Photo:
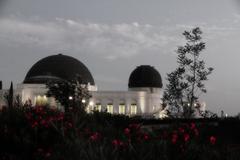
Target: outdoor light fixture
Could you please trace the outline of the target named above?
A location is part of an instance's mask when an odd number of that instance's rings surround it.
[[[86,100],[84,99],[82,99],[82,103],[86,103]]]
[[[72,100],[74,98],[71,96],[69,96],[69,100]]]
[[[92,102],[91,100],[89,103],[90,106],[93,106],[94,104],[93,100]]]

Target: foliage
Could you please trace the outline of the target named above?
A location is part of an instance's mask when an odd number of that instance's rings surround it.
[[[8,92],[6,92],[4,96],[5,100],[6,101],[8,106],[11,107],[13,106],[14,97],[13,88],[13,84],[12,81],[9,89]]]
[[[135,119],[130,118],[122,115],[113,115],[106,113],[94,112],[91,114],[85,114],[71,110],[74,114],[66,114],[60,111],[52,109],[46,106],[36,106],[34,107],[28,106],[26,107],[3,108],[0,112],[0,159],[9,159],[22,160],[26,159],[39,160],[44,160],[49,159],[54,160],[69,159],[67,160],[84,159],[94,160],[105,159],[116,159],[114,160],[127,159],[147,160],[160,159],[166,160],[173,159],[194,159],[198,160],[207,159],[238,159],[239,155],[235,148],[224,146],[221,142],[221,137],[219,137],[217,130],[211,123],[196,123],[192,122],[182,123],[176,123],[165,125],[144,125],[140,123],[134,123]]]
[[[80,76],[76,76],[76,78],[70,81],[61,80],[55,81],[49,81],[46,85],[48,89],[47,94],[47,96],[52,97],[53,97],[63,106],[64,106],[65,111],[68,112],[69,110],[70,109],[74,107],[78,107],[83,111],[85,111],[85,108],[88,103],[88,101],[91,96],[88,90],[87,85],[81,83],[81,78]]]
[[[189,118],[194,116],[194,109],[193,109],[198,102],[199,97],[201,93],[206,93],[207,91],[205,87],[204,83],[207,79],[208,75],[212,73],[213,68],[205,68],[205,63],[200,57],[201,52],[205,49],[205,43],[201,41],[202,37],[201,38],[202,31],[198,27],[193,29],[190,31],[185,31],[183,34],[187,42],[184,46],[178,47],[177,52],[177,59],[178,67],[172,72],[167,75],[167,79],[168,83],[164,92],[163,98],[163,102],[167,104],[172,112],[174,111],[181,117]]]
[[[217,118],[218,117],[217,114],[212,112],[208,110],[204,110],[206,111],[199,111],[201,116],[204,118]]]

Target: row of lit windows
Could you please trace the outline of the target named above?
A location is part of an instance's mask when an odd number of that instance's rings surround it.
[[[48,99],[45,95],[43,96],[38,95],[38,96],[35,97],[35,101],[37,106],[39,105],[40,106],[46,105],[48,103]],[[100,112],[103,111],[102,108],[101,104],[97,104],[93,107],[91,108],[89,107],[93,105],[88,106],[86,110],[89,114],[92,109]],[[120,104],[118,109],[118,113],[121,114],[126,114],[126,108],[125,104]],[[133,115],[137,114],[137,105],[135,104],[131,104],[130,109],[130,114]],[[113,114],[113,106],[112,104],[108,104],[106,107],[106,112]]]
[[[126,114],[126,106],[124,104],[120,104],[118,109],[118,113],[121,114]],[[137,114],[137,106],[136,104],[132,104],[130,107],[130,114],[133,115]],[[106,107],[106,112],[113,114],[113,106],[112,104],[108,104]],[[93,110],[95,110],[101,112],[102,110],[102,106],[100,104],[96,104],[93,108]],[[90,107],[87,107],[87,112],[90,112]]]

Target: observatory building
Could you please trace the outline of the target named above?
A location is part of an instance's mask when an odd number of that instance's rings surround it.
[[[129,76],[128,87],[128,91],[102,91],[98,90],[93,77],[91,73],[88,69],[83,63],[76,59],[72,57],[61,54],[46,57],[40,60],[33,65],[28,72],[23,82],[17,85],[16,89],[14,91],[15,95],[19,95],[23,103],[26,103],[30,101],[34,105],[48,104],[48,105],[57,107],[58,105],[54,99],[55,98],[47,97],[46,96],[47,89],[45,84],[51,80],[72,80],[78,75],[79,75],[83,84],[87,86],[92,96],[90,100],[87,109],[88,113],[89,112],[94,109],[100,111],[106,111],[113,114],[138,115],[143,115],[148,116],[158,112],[162,110],[161,101],[161,95],[162,81],[161,76],[157,70],[153,67],[148,65],[142,65],[135,68]],[[0,106],[4,106],[3,97],[5,90],[0,89]]]

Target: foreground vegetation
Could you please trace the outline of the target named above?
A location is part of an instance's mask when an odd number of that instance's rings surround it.
[[[193,159],[197,160],[204,159],[239,159],[240,156],[238,144],[233,146],[224,140],[216,126],[212,121],[207,122],[203,122],[191,120],[170,123],[170,121],[163,124],[159,124],[160,121],[152,120],[143,120],[139,117],[131,118],[119,115],[113,115],[105,113],[94,112],[93,114],[87,114],[76,109],[72,110],[66,114],[57,110],[46,107],[35,107],[3,108],[0,113],[0,160],[24,160],[28,159],[35,160],[41,160],[45,159],[54,160],[68,160],[87,159],[92,160],[107,159],[116,160],[125,159],[148,160],[159,159],[163,160],[180,159]]]

